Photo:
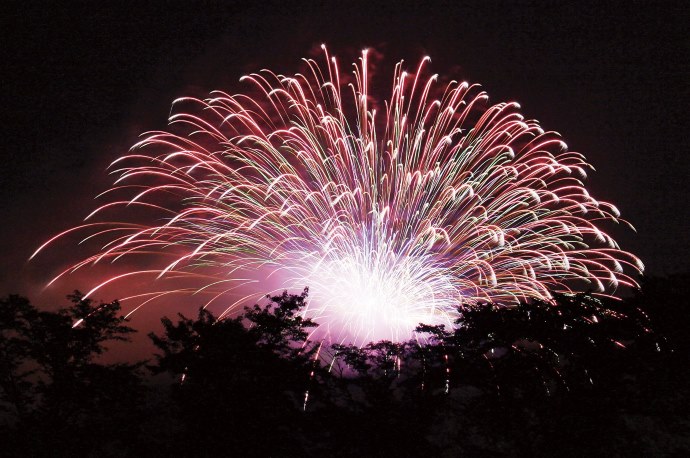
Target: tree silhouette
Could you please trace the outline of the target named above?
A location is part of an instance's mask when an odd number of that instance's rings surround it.
[[[164,336],[149,335],[161,352],[153,369],[156,373],[167,372],[175,377],[173,398],[179,410],[179,420],[187,434],[184,444],[178,444],[187,454],[231,455],[236,453],[245,456],[289,455],[301,449],[300,438],[305,432],[303,409],[307,390],[315,391],[315,373],[319,368],[314,357],[319,346],[307,343],[308,329],[315,326],[312,322],[297,315],[307,296],[306,290],[300,295],[283,295],[270,297],[268,305],[246,308],[243,315],[230,319],[219,320],[206,310],[200,310],[196,321],[180,315],[177,324],[166,318],[162,320],[165,329]],[[221,440],[218,435],[219,430],[227,432]]]
[[[3,371],[3,398],[14,405],[14,417],[4,432],[10,436],[8,442],[14,446],[5,448],[6,453],[49,455],[73,455],[76,450],[93,453],[119,441],[113,438],[111,424],[123,420],[122,435],[131,429],[124,420],[131,420],[143,394],[140,375],[136,372],[140,364],[104,364],[96,360],[106,351],[108,342],[123,340],[133,331],[118,314],[121,306],[116,302],[96,304],[76,291],[68,297],[72,304],[55,312],[36,310],[25,297],[9,296],[0,302],[2,313],[2,338],[0,342]]]
[[[196,318],[163,319],[163,334],[149,334],[158,351],[147,390],[142,386],[141,363],[107,365],[99,358],[113,341],[126,340],[133,331],[119,315],[119,303],[97,304],[74,293],[69,307],[53,312],[37,310],[25,299],[15,295],[0,299],[0,397],[3,423],[0,429],[3,455],[32,456],[298,456],[302,457],[417,456],[685,456],[690,449],[687,375],[687,278],[645,279],[642,291],[623,301],[603,300],[588,294],[555,295],[553,302],[529,301],[510,308],[485,304],[462,308],[454,328],[419,324],[415,341],[396,343],[382,340],[361,347],[309,339],[316,324],[302,316],[308,294],[267,296],[265,304],[245,308],[240,316],[219,319],[201,308]]]
[[[11,295],[0,299],[0,408],[5,420],[11,422],[24,419],[34,399],[33,385],[29,378],[34,370],[26,364],[28,358],[31,353],[31,343],[29,339],[29,331],[31,322],[35,319],[37,312],[27,299],[17,295]]]
[[[421,326],[418,331],[428,334],[431,345],[420,350],[428,362],[427,379],[438,387],[444,378],[449,385],[449,404],[456,404],[439,417],[438,430],[453,431],[455,438],[444,436],[436,439],[449,441],[448,446],[463,447],[455,452],[473,453],[488,452],[510,455],[516,453],[521,456],[551,456],[554,450],[565,456],[598,455],[603,450],[615,450],[625,454],[634,454],[640,450],[640,434],[634,439],[628,428],[629,412],[640,399],[638,390],[645,385],[648,369],[660,363],[662,336],[653,331],[647,316],[641,309],[627,302],[601,300],[586,294],[556,295],[553,303],[530,301],[508,309],[485,305],[464,309],[455,329],[450,332],[441,327]],[[458,431],[475,431],[463,437]]]

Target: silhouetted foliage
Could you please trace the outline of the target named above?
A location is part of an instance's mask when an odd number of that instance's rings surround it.
[[[308,294],[267,296],[266,304],[245,308],[240,316],[218,318],[202,308],[196,318],[163,319],[163,334],[149,334],[159,353],[152,365],[148,390],[142,386],[141,364],[103,364],[98,358],[112,341],[125,339],[133,331],[120,316],[118,303],[96,305],[75,292],[70,307],[54,312],[38,311],[25,299],[14,295],[0,300],[0,393],[3,410],[2,443],[15,443],[17,455],[52,456],[254,456],[258,457],[469,456],[541,457],[560,456],[686,456],[690,451],[688,367],[688,277],[643,280],[643,290],[624,301],[598,299],[588,294],[556,295],[553,302],[530,301],[508,309],[487,304],[463,308],[454,328],[419,324],[416,340],[399,343],[380,341],[360,347],[343,343],[330,346],[310,336],[317,324],[301,316]]]
[[[102,364],[95,359],[106,351],[107,342],[126,340],[128,334],[134,332],[118,314],[120,307],[117,302],[95,304],[76,290],[69,298],[72,304],[55,312],[37,310],[27,299],[16,296],[9,296],[1,301],[2,330],[0,343],[3,369],[2,386],[3,399],[14,407],[5,418],[9,428],[13,428],[17,434],[12,434],[7,443],[14,444],[16,450],[37,455],[73,456],[75,450],[93,453],[113,443],[112,424],[122,421],[121,433],[126,434],[128,430],[126,421],[131,421],[132,415],[143,394],[140,376],[137,372],[139,364]],[[5,453],[9,452],[13,447],[5,447]]]
[[[10,421],[20,418],[24,418],[32,402],[33,394],[33,386],[29,379],[34,370],[26,364],[31,352],[31,343],[28,336],[31,323],[38,312],[32,307],[27,299],[16,295],[11,295],[5,298],[0,299],[0,410],[5,412],[6,418]]]
[[[306,297],[306,291],[301,295],[284,295],[271,297],[268,305],[245,308],[244,314],[235,318],[219,320],[206,310],[200,310],[196,321],[180,315],[177,324],[166,318],[162,320],[166,332],[162,336],[150,335],[154,343],[162,352],[153,372],[168,372],[177,379],[172,396],[178,409],[179,420],[188,434],[184,443],[175,448],[189,455],[221,455],[264,456],[296,453],[299,448],[300,429],[303,424],[301,413],[306,391],[314,382],[309,376],[315,365],[314,356],[318,346],[306,344],[309,328],[315,326],[312,322],[297,315]],[[221,441],[218,436],[218,431],[228,431]]]
[[[554,303],[531,301],[509,309],[484,305],[465,309],[453,332],[437,327],[422,327],[418,330],[426,332],[434,345],[426,349],[426,357],[432,362],[429,378],[436,384],[445,376],[451,398],[456,391],[467,409],[456,408],[449,418],[461,411],[463,417],[452,419],[467,426],[468,418],[475,437],[463,437],[464,452],[479,453],[471,444],[492,444],[494,453],[539,456],[551,456],[555,446],[561,455],[589,453],[607,449],[611,445],[612,431],[624,431],[623,419],[616,412],[626,401],[622,392],[643,366],[640,359],[654,359],[659,338],[651,329],[645,315],[625,303],[605,302],[588,295],[557,295]],[[635,448],[626,446],[618,449],[633,453]]]

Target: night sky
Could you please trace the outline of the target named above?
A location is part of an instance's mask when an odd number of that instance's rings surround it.
[[[545,7],[534,2],[488,3],[475,4],[457,1],[445,3],[421,2],[374,8],[348,2],[263,3],[259,6],[209,6],[208,2],[163,2],[115,8],[88,4],[66,7],[4,3],[0,8],[0,106],[2,134],[0,172],[0,241],[0,294],[19,292],[40,303],[76,288],[89,289],[88,279],[71,279],[42,294],[40,289],[60,268],[75,262],[72,241],[57,245],[29,264],[25,260],[43,242],[56,233],[78,224],[95,206],[92,198],[113,183],[105,168],[128,149],[143,131],[165,128],[172,100],[185,95],[202,97],[215,88],[231,93],[242,89],[240,76],[266,67],[286,75],[300,70],[300,60],[325,42],[345,69],[365,46],[375,48],[389,67],[403,58],[412,68],[424,54],[432,57],[431,71],[482,84],[493,102],[517,100],[527,118],[537,118],[545,129],[560,132],[572,151],[582,152],[597,170],[585,184],[595,198],[614,203],[639,233],[621,227],[611,231],[623,248],[640,256],[652,276],[690,270],[688,256],[690,245],[690,114],[690,8],[686,2],[627,2],[609,6],[573,2],[571,6]],[[389,87],[382,87],[381,98],[388,97]]]

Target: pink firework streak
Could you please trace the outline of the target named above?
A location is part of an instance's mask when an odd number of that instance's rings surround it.
[[[111,200],[88,216],[88,220],[115,207],[144,208],[149,222],[86,223],[56,236],[37,250],[70,232],[88,231],[88,238],[106,240],[101,251],[68,268],[55,279],[92,264],[145,256],[153,268],[116,274],[87,293],[134,276],[149,277],[148,292],[132,296],[138,307],[174,293],[207,294],[206,304],[222,301],[226,314],[272,290],[310,288],[310,302],[306,314],[322,325],[318,330],[334,341],[406,340],[418,324],[452,324],[461,305],[487,301],[508,306],[529,298],[550,299],[552,292],[567,292],[576,286],[611,296],[621,285],[636,286],[632,276],[642,272],[642,263],[596,226],[602,221],[623,222],[614,205],[593,199],[582,184],[589,166],[581,154],[570,152],[557,133],[543,131],[536,121],[523,119],[517,103],[500,103],[487,108],[487,95],[475,85],[453,82],[439,89],[436,76],[422,77],[429,58],[423,58],[413,75],[403,71],[402,61],[395,67],[391,97],[377,111],[374,97],[368,92],[367,51],[363,52],[348,83],[341,77],[336,59],[323,47],[324,61],[306,60],[307,72],[286,77],[267,70],[241,78],[253,86],[252,95],[213,92],[208,100],[185,98],[174,101],[169,132],[151,132],[111,166],[118,179],[106,194]],[[163,288],[166,279],[180,286]]]

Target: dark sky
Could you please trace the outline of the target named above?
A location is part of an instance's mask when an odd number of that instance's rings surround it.
[[[494,102],[517,100],[528,118],[537,118],[545,129],[559,131],[572,150],[584,153],[597,170],[586,184],[594,197],[614,203],[639,232],[612,230],[623,248],[639,255],[654,275],[689,270],[690,122],[690,7],[684,2],[620,2],[607,6],[574,2],[569,6],[544,6],[534,2],[446,2],[415,2],[395,2],[396,6],[364,7],[352,2],[317,2],[211,6],[209,2],[164,2],[103,7],[97,2],[65,7],[12,3],[0,5],[0,106],[2,131],[0,173],[0,241],[0,293],[19,292],[41,301],[40,286],[71,260],[72,246],[59,246],[30,263],[25,262],[35,248],[55,233],[75,225],[95,206],[92,197],[112,184],[104,168],[128,148],[142,131],[164,128],[172,99],[185,95],[203,96],[213,89],[238,90],[241,75],[266,67],[285,74],[299,70],[300,60],[322,42],[345,63],[363,47],[375,47],[390,65],[403,58],[413,66],[426,53],[432,57],[432,70],[482,84]],[[63,294],[72,288],[88,289],[89,285],[64,283],[56,293]]]

